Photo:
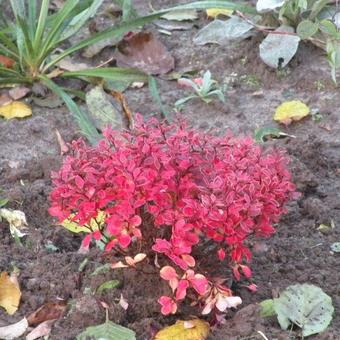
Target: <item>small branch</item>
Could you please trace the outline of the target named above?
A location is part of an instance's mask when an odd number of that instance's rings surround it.
[[[236,14],[245,21],[254,27],[257,31],[267,33],[281,35],[285,35],[298,36],[298,34],[291,32],[285,32],[275,31],[275,28],[267,27],[258,25],[253,22],[245,16],[242,12],[238,11],[236,11]]]

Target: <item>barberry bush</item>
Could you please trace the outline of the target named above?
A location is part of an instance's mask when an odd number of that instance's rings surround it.
[[[283,152],[278,150],[264,151],[250,138],[235,138],[230,134],[218,137],[190,128],[182,120],[172,124],[161,122],[154,118],[145,121],[138,114],[134,130],[122,132],[106,129],[103,138],[96,147],[88,146],[82,139],[72,143],[72,155],[67,156],[60,171],[53,174],[54,188],[52,192],[50,214],[58,218],[59,222],[65,225],[65,221],[75,225],[71,231],[86,232],[82,245],[87,248],[92,240],[109,252],[113,248],[127,250],[145,235],[152,239],[152,244],[145,251],[150,257],[152,252],[164,255],[157,257],[167,264],[160,270],[161,277],[168,282],[172,292],[169,296],[163,296],[158,299],[163,314],[175,313],[179,302],[185,298],[188,289],[197,294],[197,301],[202,306],[204,315],[214,310],[224,311],[227,307],[236,307],[242,300],[232,295],[231,290],[223,285],[223,280],[209,277],[209,273],[201,274],[192,250],[196,247],[204,247],[208,239],[216,243],[216,252],[210,255],[226,263],[231,268],[236,281],[243,276],[250,279],[251,271],[247,264],[251,259],[251,252],[247,245],[248,237],[269,237],[274,231],[273,225],[285,211],[284,205],[291,199],[297,196],[287,165],[288,161]]]

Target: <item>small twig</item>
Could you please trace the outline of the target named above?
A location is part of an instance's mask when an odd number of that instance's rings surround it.
[[[246,17],[242,12],[238,11],[236,11],[236,14],[241,18],[251,25],[258,31],[266,33],[281,35],[285,35],[298,36],[296,33],[290,32],[285,32],[277,31],[273,30],[276,28],[267,27],[258,25]]]
[[[114,60],[115,58],[115,56],[113,56],[111,57],[107,60],[101,63],[94,68],[100,68],[108,64]]]
[[[324,244],[323,243],[319,243],[309,248],[310,249],[312,249],[320,246]]]
[[[258,334],[262,336],[265,340],[269,340],[262,331],[257,331]]]

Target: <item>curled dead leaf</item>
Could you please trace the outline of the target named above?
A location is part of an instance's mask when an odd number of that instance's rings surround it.
[[[64,299],[59,301],[52,302],[48,302],[43,305],[34,312],[27,316],[27,319],[29,326],[35,326],[42,323],[48,320],[53,320],[58,319],[62,316],[66,309],[67,303]]]

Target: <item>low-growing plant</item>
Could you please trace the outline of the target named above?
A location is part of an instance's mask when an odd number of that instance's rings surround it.
[[[84,48],[110,38],[122,38],[126,33],[135,30],[148,23],[173,10],[192,9],[203,9],[211,7],[239,9],[248,12],[254,9],[242,4],[234,4],[228,1],[220,0],[213,0],[195,2],[158,11],[145,16],[135,18],[135,14],[131,9],[131,1],[117,1],[123,6],[123,19],[118,25],[108,28],[65,48],[66,44],[70,38],[76,34],[97,11],[102,4],[103,0],[86,1],[82,0],[66,0],[59,10],[52,12],[50,8],[50,0],[10,0],[13,22],[10,16],[0,23],[0,31],[0,86],[4,87],[19,84],[32,85],[37,82],[41,82],[62,99],[74,115],[83,132],[91,142],[96,142],[100,135],[87,116],[78,106],[68,93],[73,93],[72,89],[67,89],[60,85],[60,79],[65,78],[78,78],[89,81],[94,78],[98,78],[113,81],[147,81],[147,75],[140,70],[114,67],[97,67],[75,71],[64,71],[58,68],[58,63],[67,57]]]
[[[200,98],[202,100],[206,103],[210,103],[213,99],[212,97],[216,96],[220,101],[224,102],[225,100],[224,94],[221,88],[218,84],[217,81],[212,79],[210,71],[206,71],[203,76],[203,78],[197,78],[193,80],[186,78],[180,78],[178,81],[179,84],[190,88],[194,91],[194,94],[183,98],[176,101],[175,106],[180,107],[188,101],[196,98]]]
[[[197,302],[202,308],[203,314],[236,306],[242,301],[239,297],[233,296],[231,289],[223,285],[224,279],[211,277],[209,272],[203,274],[197,260],[193,255],[193,248],[205,248],[207,239],[214,241],[216,253],[211,255],[227,262],[236,280],[240,280],[242,275],[251,278],[251,271],[247,264],[251,259],[251,252],[246,241],[251,237],[269,237],[274,231],[273,225],[286,210],[284,206],[289,200],[297,196],[287,165],[287,158],[281,151],[275,150],[265,152],[250,138],[237,138],[230,135],[217,137],[187,127],[184,121],[168,124],[153,118],[145,122],[141,116],[137,115],[134,130],[123,132],[107,129],[104,134],[105,138],[94,147],[89,146],[82,140],[72,142],[72,155],[67,156],[60,171],[53,174],[54,189],[51,194],[50,214],[58,218],[59,222],[72,231],[86,233],[81,246],[89,247],[91,240],[106,251],[116,248],[127,252],[138,241],[147,257],[153,253],[164,254],[157,259],[163,265],[159,275],[170,284],[172,293],[159,299],[163,314],[175,313],[178,305],[185,297],[189,289],[197,294]],[[127,263],[135,264],[145,258],[144,254],[139,254],[134,257],[125,257]],[[128,266],[120,262],[115,268]]]

